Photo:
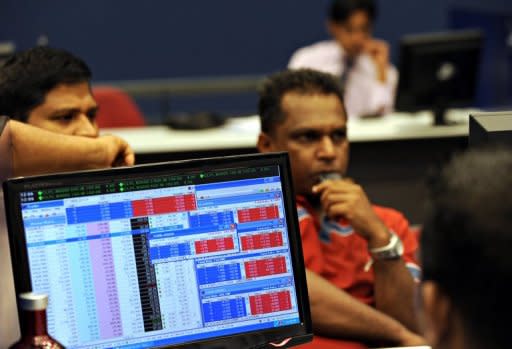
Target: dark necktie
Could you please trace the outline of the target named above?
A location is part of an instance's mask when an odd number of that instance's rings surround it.
[[[348,76],[353,67],[355,62],[353,58],[345,57],[343,60],[344,64],[344,68],[342,73],[341,74],[340,79],[341,87],[345,90],[347,79],[348,81]]]

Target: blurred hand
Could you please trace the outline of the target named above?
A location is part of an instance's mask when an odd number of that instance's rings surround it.
[[[332,219],[338,219],[342,217],[348,220],[356,232],[368,241],[370,248],[384,246],[389,242],[390,235],[385,225],[376,214],[367,196],[362,187],[348,179],[339,179],[335,180],[327,180],[313,187],[313,193],[319,194],[322,208],[326,216]]]
[[[103,148],[106,152],[106,166],[118,167],[119,166],[129,166],[134,165],[135,160],[135,156],[133,150],[126,141],[121,138],[117,136],[111,135],[105,135],[96,139],[103,144]]]
[[[387,73],[389,66],[389,45],[385,41],[373,39],[369,39],[366,43],[364,47],[364,51],[371,57],[373,61],[376,66],[378,80],[384,83],[387,81]]]

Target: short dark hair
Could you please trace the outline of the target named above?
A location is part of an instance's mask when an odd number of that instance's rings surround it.
[[[328,9],[328,19],[333,22],[340,23],[345,22],[354,12],[359,11],[363,11],[368,14],[368,16],[371,22],[374,22],[377,15],[377,9],[374,0],[332,0]]]
[[[43,103],[47,93],[59,84],[72,84],[90,81],[92,75],[90,69],[83,60],[64,50],[40,46],[17,53],[10,57],[0,69],[0,115],[7,115],[16,120],[27,122],[28,115],[34,108]]]
[[[266,133],[272,131],[276,124],[283,122],[285,117],[282,108],[282,99],[285,94],[289,92],[296,92],[302,94],[319,94],[326,95],[333,94],[337,96],[344,107],[343,94],[339,80],[333,75],[309,69],[299,69],[297,70],[287,70],[270,75],[263,83],[259,91],[259,102],[258,109],[261,125],[261,130]]]
[[[464,324],[465,330],[477,347],[494,348],[505,348],[510,344],[509,319],[512,309],[512,298],[510,294],[512,287],[512,155],[511,149],[476,149],[456,157],[435,177],[430,182],[430,195],[427,214],[421,238],[423,279],[435,281],[450,299]]]

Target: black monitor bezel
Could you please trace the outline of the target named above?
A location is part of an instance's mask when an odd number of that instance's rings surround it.
[[[280,342],[285,339],[292,338],[284,347],[304,343],[310,341],[312,337],[312,328],[302,248],[289,160],[287,153],[267,153],[176,161],[110,169],[81,171],[29,177],[24,177],[7,180],[3,185],[11,258],[16,294],[31,291],[31,284],[25,236],[21,214],[19,193],[24,192],[64,185],[75,185],[79,182],[86,183],[124,178],[139,177],[150,174],[169,174],[187,171],[198,171],[211,170],[217,168],[274,165],[279,165],[283,191],[283,200],[285,208],[296,292],[300,319],[300,323],[276,328],[231,335],[184,344],[165,346],[160,348],[213,348],[266,347],[271,343]]]
[[[463,107],[475,102],[477,90],[477,86],[480,74],[479,69],[475,72],[473,84],[474,88],[473,95],[464,99],[452,100],[445,99],[443,94],[437,100],[433,100],[431,104],[423,103],[411,89],[414,85],[414,72],[411,67],[414,57],[418,56],[426,52],[432,53],[437,51],[447,54],[453,54],[462,48],[473,51],[478,51],[477,62],[481,62],[484,42],[484,35],[479,29],[470,29],[466,30],[462,30],[428,33],[406,35],[401,38],[399,46],[399,75],[395,100],[395,107],[397,111],[413,112],[424,110],[432,110],[438,114],[444,114],[446,108],[457,107]],[[443,115],[436,115],[436,124],[444,124]],[[442,82],[438,82],[436,86],[440,89],[443,87]]]

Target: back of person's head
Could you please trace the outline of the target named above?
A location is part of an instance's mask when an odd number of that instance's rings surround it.
[[[455,158],[430,182],[431,189],[427,215],[421,239],[423,275],[424,285],[435,285],[450,303],[452,312],[462,324],[466,342],[475,344],[470,348],[507,348],[512,341],[509,332],[509,319],[512,312],[512,245],[512,151],[503,149],[481,149],[471,151]]]
[[[31,49],[17,53],[10,57],[0,69],[0,115],[7,115],[19,121],[26,122],[30,111],[44,102],[45,95],[59,84],[71,84],[87,82],[91,79],[91,71],[83,60],[66,51],[49,47],[36,47]]]
[[[371,22],[374,22],[377,15],[377,11],[376,6],[373,0],[332,0],[328,9],[328,19],[333,22],[338,23],[342,23],[346,21],[349,17],[357,11],[362,11],[366,13]]]
[[[296,70],[287,70],[270,75],[263,83],[259,91],[259,102],[258,109],[261,125],[261,132],[270,133],[275,125],[283,122],[286,116],[282,109],[282,99],[288,93],[296,93],[306,95],[312,95],[316,94],[327,95],[333,94],[337,96],[343,105],[343,94],[339,80],[333,75],[309,69],[300,69]]]

